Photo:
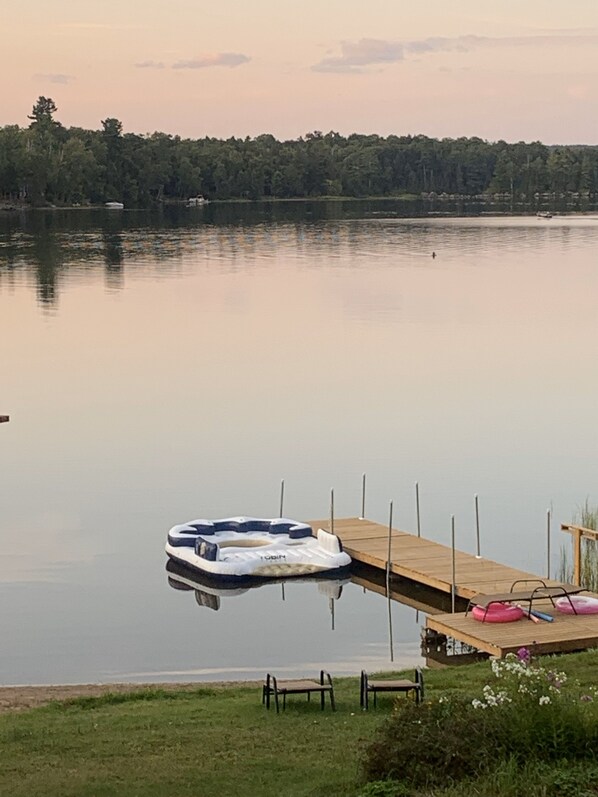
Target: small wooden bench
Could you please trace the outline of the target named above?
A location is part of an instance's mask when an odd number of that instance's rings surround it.
[[[548,585],[541,579],[523,580],[514,581],[509,592],[490,594],[479,594],[470,599],[466,611],[466,616],[472,606],[479,606],[485,609],[487,614],[489,606],[494,603],[527,602],[531,611],[534,600],[549,599],[554,607],[554,598],[564,597],[568,599],[574,614],[578,614],[570,596],[577,594],[584,591],[583,587],[570,584]],[[516,590],[515,586],[522,583],[538,583],[534,588],[525,590]]]
[[[413,682],[407,679],[381,679],[371,680],[365,671],[362,670],[361,675],[360,704],[362,709],[367,710],[369,707],[369,697],[370,691],[374,696],[374,706],[376,706],[376,698],[378,692],[395,692],[407,694],[413,692],[416,703],[420,703],[424,696],[424,681],[422,669],[418,667],[415,670]]]
[[[320,693],[321,710],[325,705],[325,695],[329,693],[332,710],[336,710],[333,683],[330,674],[321,669],[319,681],[305,679],[280,681],[269,672],[266,676],[262,691],[262,703],[266,704],[267,709],[270,709],[271,698],[273,694],[277,713],[279,713],[279,696],[282,696],[283,710],[286,710],[286,695],[291,694],[306,694],[308,702],[312,693]]]

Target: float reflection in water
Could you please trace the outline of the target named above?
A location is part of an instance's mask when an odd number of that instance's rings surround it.
[[[290,579],[280,578],[251,578],[243,579],[233,582],[216,579],[207,574],[192,570],[170,559],[166,565],[169,585],[174,589],[182,591],[194,591],[196,602],[201,606],[216,610],[220,608],[222,597],[236,597],[244,594],[253,589],[260,588],[267,585],[282,584],[282,597],[284,601],[284,586],[287,581],[306,583],[310,582],[314,583],[321,594],[331,602],[339,600],[342,594],[343,586],[351,581],[349,576],[335,578],[316,575]]]
[[[265,519],[244,517],[233,517],[214,521],[203,519],[194,520],[174,526],[168,533],[166,552],[170,558],[198,572],[206,573],[222,579],[234,579],[250,577],[280,578],[301,576],[338,571],[349,566],[352,559],[343,550],[341,541],[337,536],[319,528],[315,537],[309,525],[284,518]]]

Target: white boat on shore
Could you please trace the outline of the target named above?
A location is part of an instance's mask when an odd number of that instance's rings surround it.
[[[246,517],[233,517],[214,521],[199,519],[174,526],[168,533],[166,552],[171,559],[192,570],[222,579],[235,579],[252,577],[265,578],[281,578],[310,575],[338,571],[349,566],[352,559],[343,550],[341,541],[337,536],[319,528],[315,537],[312,528],[308,525],[284,518],[265,519]]]
[[[124,203],[120,202],[112,201],[111,202],[107,202],[105,203],[105,207],[106,209],[115,210],[119,210],[124,209]]]

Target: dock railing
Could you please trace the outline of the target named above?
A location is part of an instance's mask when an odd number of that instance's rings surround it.
[[[582,557],[581,554],[581,542],[582,538],[590,539],[594,541],[598,540],[598,531],[574,524],[561,524],[561,530],[571,534],[573,538],[573,583],[580,586],[581,578]]]

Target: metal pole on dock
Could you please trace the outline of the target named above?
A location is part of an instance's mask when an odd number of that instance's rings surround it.
[[[367,474],[363,473],[362,478],[362,489],[361,510],[360,519],[365,519],[365,508],[366,486],[366,475]]]
[[[389,517],[388,540],[388,553],[386,573],[387,587],[387,593],[390,594],[389,586],[390,582],[391,560],[392,529],[393,506],[393,502],[391,499],[389,507]]]
[[[474,495],[475,509],[476,533],[476,558],[481,559],[480,546],[480,533],[479,514],[479,510],[478,495],[476,494]]]
[[[284,479],[281,480],[280,493],[280,505],[279,518],[283,518],[284,490]]]
[[[417,481],[415,484],[416,506],[417,533],[417,537],[421,537],[420,509],[419,490],[419,484]]]
[[[451,515],[451,538],[452,560],[452,576],[451,595],[451,599],[452,613],[455,613],[455,606],[456,580],[455,573],[456,569],[455,562],[455,519],[454,515]]]
[[[334,489],[331,489],[330,494],[330,533],[334,534]]]
[[[392,617],[392,606],[390,592],[389,590],[388,592],[387,602],[388,606],[388,613],[389,635],[390,659],[391,662],[394,662],[394,651],[393,640]]]
[[[547,578],[550,579],[551,565],[551,511],[549,508],[547,511]]]
[[[390,657],[390,661],[394,663],[394,651],[392,625],[392,609],[390,585],[391,561],[392,549],[391,551],[392,539],[393,500],[391,500],[389,504],[389,523],[388,546],[388,556],[386,574],[386,592],[388,611],[389,637]]]

